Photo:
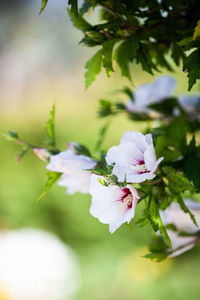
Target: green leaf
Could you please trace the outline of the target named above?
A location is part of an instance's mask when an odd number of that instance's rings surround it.
[[[75,151],[76,149],[77,154],[81,155],[85,155],[86,156],[91,157],[91,154],[89,150],[87,149],[89,148],[87,148],[83,145],[77,143],[74,145]]]
[[[176,98],[166,98],[168,99],[164,99],[162,102],[154,103],[150,105],[148,105],[148,107],[160,113],[164,113],[162,114],[169,116],[173,115],[173,112],[176,107],[179,107],[179,105]]]
[[[116,43],[117,39],[107,39],[103,44],[103,60],[102,60],[104,68],[105,68],[108,78],[109,77],[111,72],[113,72],[112,59],[113,48],[115,43]]]
[[[177,118],[173,120],[166,129],[166,136],[170,138],[172,142],[173,146],[174,146],[179,149],[182,153],[185,151],[186,147],[186,138],[188,126],[185,120],[181,118]]]
[[[198,225],[194,216],[185,204],[181,196],[180,196],[176,198],[178,199],[177,200],[181,208],[184,212],[189,214],[191,219],[196,226],[198,227]]]
[[[129,66],[129,63],[132,61],[136,54],[136,50],[138,49],[139,45],[138,40],[135,38],[131,38],[121,43],[117,49],[115,53],[115,58],[121,70],[121,74],[126,77],[132,82]]]
[[[180,46],[175,43],[174,43],[172,47],[172,51],[171,55],[176,65],[179,66],[181,61],[182,60],[180,59],[185,57],[185,55],[183,51]]]
[[[42,0],[41,4],[41,8],[39,13],[41,14],[45,8],[48,1],[49,0]]]
[[[85,68],[86,68],[85,77],[85,85],[86,89],[91,85],[93,81],[95,81],[97,75],[100,73],[102,65],[102,49],[101,49],[87,62]]]
[[[71,11],[75,14],[74,15],[78,16],[78,7],[77,0],[70,0],[68,1],[68,5],[72,6],[71,7]]]
[[[98,113],[99,117],[105,117],[110,115],[113,114],[113,104],[109,101],[104,99],[100,99],[99,103],[100,105],[100,109],[99,107]]]
[[[149,253],[143,256],[145,258],[158,262],[160,262],[166,259],[170,253],[158,252],[152,252],[154,253]]]
[[[10,130],[9,130],[8,134],[4,134],[3,132],[2,136],[8,141],[10,141],[17,142],[15,141],[19,139],[18,133],[14,131]]]
[[[197,79],[200,79],[200,49],[198,49],[194,51],[188,56],[183,60],[183,70],[187,72],[188,72],[187,78],[188,77],[189,79],[188,90],[190,91],[193,85],[195,84]]]
[[[199,192],[200,190],[200,158],[199,147],[196,147],[196,144],[195,137],[193,137],[189,144],[187,148],[187,153],[185,157],[184,168],[184,174],[188,179],[192,181],[194,185],[197,192]]]
[[[53,105],[51,110],[49,114],[49,118],[45,125],[45,129],[47,137],[46,142],[45,140],[45,144],[49,145],[50,146],[55,147],[56,144],[55,139],[54,123],[55,119],[55,105]]]
[[[172,167],[164,166],[163,169],[168,179],[168,186],[170,191],[173,195],[178,196],[186,191],[190,191],[192,194],[195,190],[194,187],[191,181],[190,181],[185,177],[181,174],[177,173],[175,169],[171,168]]]
[[[74,26],[84,32],[86,32],[92,30],[92,26],[82,17],[80,15],[76,15],[73,11],[69,10],[68,11],[69,15],[72,22]]]
[[[45,195],[46,195],[49,190],[62,174],[63,173],[52,172],[48,171],[47,174],[48,178],[47,179],[47,183],[46,181],[45,187],[43,192],[38,199],[39,202]]]
[[[105,138],[105,137],[110,125],[110,121],[109,121],[107,122],[106,122],[104,126],[100,129],[99,136],[95,149],[97,150],[101,150],[100,149]]]
[[[104,186],[108,186],[108,183],[102,178],[98,178],[99,183],[100,183]]]
[[[149,217],[151,224],[153,227],[155,231],[159,230],[163,237],[163,238],[166,242],[169,248],[171,248],[171,243],[169,237],[165,228],[162,222],[162,220],[159,214],[159,210],[157,204],[156,205],[156,200],[152,197],[150,197],[149,202]]]
[[[165,136],[158,136],[156,139],[155,150],[157,158],[158,157],[164,156],[165,162],[174,161],[179,157],[180,157],[180,153],[181,152],[174,150],[172,146],[170,149],[171,143],[170,139]]]
[[[198,20],[197,25],[195,28],[193,36],[193,40],[195,40],[200,37],[200,20]]]
[[[123,89],[119,90],[121,92],[128,96],[130,99],[134,101],[134,94],[132,90],[133,89],[131,89],[128,87],[124,87]]]
[[[169,250],[165,242],[162,237],[158,235],[154,235],[151,242],[149,246],[149,251],[151,252],[146,255],[143,257],[159,262],[165,259],[169,254],[169,252],[166,252]]]

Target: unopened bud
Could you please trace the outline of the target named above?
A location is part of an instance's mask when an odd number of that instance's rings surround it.
[[[48,150],[47,150],[43,148],[34,148],[33,151],[38,158],[44,161],[48,161],[48,159],[50,156],[51,155]]]

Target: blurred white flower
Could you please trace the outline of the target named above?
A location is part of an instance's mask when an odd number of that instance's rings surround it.
[[[178,96],[178,101],[188,115],[190,119],[193,119],[198,118],[200,121],[200,93],[196,93],[196,94],[189,95],[185,95],[183,94]]]
[[[198,227],[194,225],[189,215],[189,214],[183,212],[183,211],[177,203],[173,203],[165,210],[160,210],[160,214],[162,221],[165,226],[168,224],[174,224],[176,228],[180,231],[185,232],[191,234],[193,234],[200,230],[200,203],[198,203],[189,199],[185,199],[184,201],[186,205],[190,210],[195,217]],[[194,247],[196,241],[196,237],[194,236],[179,236],[178,232],[171,230],[168,229],[167,232],[169,236],[171,241],[172,249],[174,252],[170,257],[178,256],[179,255],[189,250],[193,247]]]
[[[70,149],[67,150],[62,152],[58,154],[50,157],[50,162],[47,166],[47,169],[53,172],[58,172],[63,173],[61,179],[58,183],[59,185],[67,187],[68,194],[72,194],[78,191],[82,193],[88,193],[89,191],[91,172],[85,170],[95,168],[96,162],[90,158],[86,156],[82,155],[78,155]]]
[[[90,193],[92,197],[92,201],[90,209],[90,213],[95,217],[99,219],[99,221],[105,224],[109,224],[109,229],[110,233],[112,233],[121,226],[125,222],[129,223],[134,216],[135,212],[135,207],[139,198],[138,192],[133,186],[129,185],[125,187],[121,188],[116,185],[111,185],[105,186],[100,183],[99,180],[100,179],[104,180],[104,178],[93,174],[91,178],[91,182]]]
[[[133,100],[129,100],[127,103],[126,107],[129,112],[149,112],[150,110],[147,106],[157,102],[160,102],[166,98],[172,97],[174,94],[175,89],[176,85],[176,81],[172,76],[168,75],[161,75],[163,76],[158,76],[153,82],[152,84],[143,84],[136,88],[133,94]]]
[[[19,229],[21,230],[4,231],[0,233],[0,290],[4,290],[9,300],[61,300],[72,299],[71,297],[78,291],[80,284],[79,269],[77,259],[73,251],[55,236],[44,231],[33,229]]]
[[[157,160],[156,157],[153,143],[151,134],[144,135],[140,132],[126,131],[121,140],[120,145],[111,147],[108,151],[106,158],[107,165],[115,164],[113,168],[113,174],[117,176],[119,182],[123,182],[125,180],[132,183],[139,183],[148,180],[153,179],[157,170],[158,166],[163,159],[163,156]]]

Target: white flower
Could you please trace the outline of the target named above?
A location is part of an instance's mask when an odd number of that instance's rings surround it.
[[[144,84],[135,89],[133,96],[133,101],[131,100],[128,101],[126,106],[128,111],[131,112],[149,112],[150,110],[148,107],[148,105],[158,102],[160,102],[165,99],[173,96],[176,85],[176,81],[172,76],[168,75],[163,75],[158,77],[154,80],[152,84]]]
[[[197,221],[198,227],[193,223],[189,215],[189,214],[183,212],[183,211],[177,203],[173,203],[165,210],[164,211],[160,210],[160,214],[162,221],[165,226],[168,224],[174,224],[177,229],[183,232],[187,232],[188,233],[193,234],[200,230],[200,203],[198,203],[188,199],[185,199],[184,201],[186,205],[190,210],[195,217],[196,221]],[[193,247],[194,247],[196,241],[196,237],[194,236],[179,236],[178,232],[170,230],[166,230],[170,238],[173,252],[173,254],[169,256],[172,257],[177,256],[189,250]]]
[[[113,168],[113,174],[117,176],[119,182],[123,182],[125,180],[132,183],[140,183],[146,180],[154,179],[158,166],[163,159],[163,156],[157,160],[156,157],[151,134],[144,135],[140,132],[128,131],[122,137],[120,145],[111,147],[108,151],[106,158],[107,165],[115,164]]]
[[[0,299],[29,300],[58,300],[71,299],[79,289],[80,285],[80,272],[77,258],[73,250],[68,246],[67,246],[54,235],[45,231],[28,228],[27,228],[17,230],[5,231],[0,231],[0,287],[5,292],[8,297]]]
[[[93,174],[91,177],[91,182],[90,193],[92,197],[92,203],[90,209],[90,213],[95,217],[99,219],[99,221],[105,224],[109,224],[109,229],[110,233],[112,233],[121,226],[125,222],[129,223],[134,216],[135,212],[135,207],[139,198],[138,192],[133,186],[129,185],[122,188],[116,185],[112,185],[106,186],[102,185],[98,180],[104,177],[98,176]]]
[[[62,186],[66,186],[68,194],[72,194],[78,191],[82,193],[88,193],[89,191],[91,172],[85,170],[95,168],[96,162],[90,158],[86,156],[82,155],[78,155],[69,149],[58,154],[50,157],[50,162],[47,166],[47,170],[48,169],[53,172],[58,172],[63,173],[61,180],[57,183]]]
[[[180,104],[186,112],[190,118],[191,119],[198,118],[200,121],[200,93],[195,93],[197,94],[187,95],[180,95],[178,96],[178,100]]]

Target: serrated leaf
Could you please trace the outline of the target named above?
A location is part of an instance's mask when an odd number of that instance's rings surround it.
[[[136,39],[131,38],[121,43],[117,49],[115,53],[115,58],[121,70],[121,74],[126,77],[132,82],[129,66],[130,63],[133,59],[136,54],[136,50],[138,49],[139,45],[138,40]]]
[[[41,8],[39,13],[41,14],[45,8],[48,1],[49,0],[42,0],[41,4]]]
[[[108,78],[109,77],[111,72],[113,72],[112,59],[113,48],[117,40],[118,39],[107,39],[103,44],[103,60],[102,60],[104,68],[105,68]]]
[[[190,91],[192,87],[196,82],[197,79],[200,79],[200,50],[198,49],[194,51],[188,56],[183,60],[183,70],[187,71],[188,75],[187,76],[189,80],[188,85],[188,90]]]
[[[95,81],[97,75],[100,73],[102,65],[102,49],[101,49],[87,62],[85,68],[86,68],[85,77],[85,85],[86,89],[91,85],[93,81]]]
[[[81,16],[80,15],[76,15],[73,11],[69,10],[68,11],[69,15],[72,22],[74,26],[84,32],[86,32],[92,30],[92,26]]]
[[[168,186],[170,191],[173,195],[178,196],[186,191],[189,191],[193,193],[195,191],[194,188],[193,184],[185,177],[181,174],[177,173],[175,169],[171,168],[172,167],[164,166],[163,169],[167,177],[168,181]]]
[[[51,110],[49,114],[49,118],[45,125],[45,129],[47,137],[46,141],[45,139],[45,144],[46,144],[53,147],[56,145],[55,138],[54,124],[55,118],[55,105],[53,105]]]
[[[39,202],[45,195],[46,195],[49,190],[62,174],[63,173],[52,172],[48,171],[47,174],[47,183],[46,181],[45,187],[43,192],[38,199]]]

